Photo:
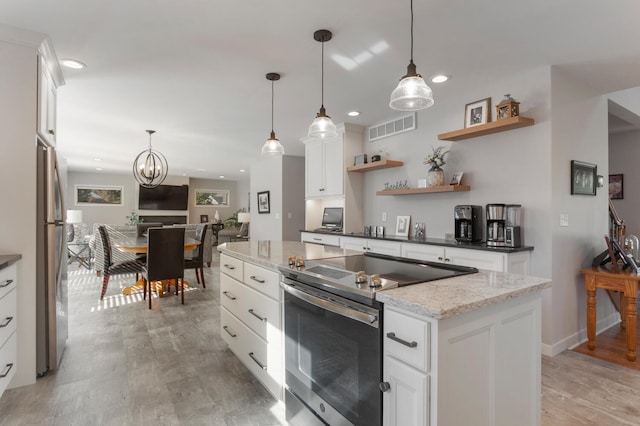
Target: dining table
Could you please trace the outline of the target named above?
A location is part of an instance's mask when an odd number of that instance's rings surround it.
[[[113,238],[112,243],[113,247],[122,252],[140,254],[146,254],[148,251],[148,241],[146,236],[131,238]],[[155,291],[158,295],[158,297],[163,297],[168,287],[175,284],[174,280],[162,280],[164,281],[151,282],[151,289]],[[143,290],[144,286],[142,277],[133,285],[123,289],[123,295],[129,295],[136,291]],[[200,241],[185,236],[184,243],[184,250],[189,251],[194,250],[200,243]],[[183,279],[182,284],[185,288],[188,287],[188,282]]]

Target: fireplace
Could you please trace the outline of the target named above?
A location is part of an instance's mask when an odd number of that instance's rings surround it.
[[[143,220],[143,223],[161,223],[164,225],[183,224],[187,224],[187,216],[173,215],[142,215],[138,217]]]

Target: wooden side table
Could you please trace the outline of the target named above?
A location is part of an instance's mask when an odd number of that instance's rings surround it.
[[[602,266],[600,267],[584,268],[579,271],[584,275],[587,295],[587,326],[588,350],[595,350],[596,322],[596,289],[599,288],[621,292],[621,318],[623,326],[626,328],[627,359],[632,362],[636,362],[636,339],[637,325],[636,302],[637,294],[640,282],[640,276],[635,275],[633,272],[625,271],[617,273],[608,268]]]

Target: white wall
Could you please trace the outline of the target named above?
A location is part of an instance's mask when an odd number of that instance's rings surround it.
[[[283,157],[264,157],[257,161],[251,168],[250,186],[251,202],[251,215],[250,236],[251,240],[267,240],[282,241],[282,181],[283,177],[282,173]],[[270,191],[270,213],[258,214],[257,197],[257,193],[265,191]]]
[[[17,334],[17,350],[20,357],[16,372],[10,386],[15,387],[35,383],[36,377],[36,311],[35,307],[36,271],[36,112],[37,86],[37,53],[35,48],[0,41],[0,112],[0,116],[5,118],[0,129],[0,185],[3,202],[3,207],[0,216],[0,253],[6,254],[13,253],[22,254],[22,259],[18,265],[17,303],[18,307]]]
[[[217,179],[200,179],[192,178],[188,180],[189,188],[189,223],[200,223],[200,214],[207,214],[210,221],[214,220],[215,213],[217,210],[221,220],[223,221],[237,211],[240,207],[246,205],[246,194],[237,192],[237,185],[235,181]],[[230,190],[229,206],[195,206],[195,190],[200,189],[207,189]]]
[[[283,207],[282,205],[283,218],[282,241],[300,241],[300,235],[299,231],[305,228],[305,157],[288,156],[284,156],[282,173],[283,177],[282,185],[283,195]]]
[[[609,174],[623,174],[623,199],[612,200],[614,206],[620,217],[624,220],[626,228],[626,233],[640,236],[640,193],[637,189],[640,183],[640,170],[638,166],[640,157],[640,131],[633,131],[629,132],[619,133],[609,135]],[[607,183],[607,175],[604,175]]]

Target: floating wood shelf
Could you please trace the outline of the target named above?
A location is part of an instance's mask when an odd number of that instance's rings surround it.
[[[379,161],[351,166],[347,167],[347,172],[366,172],[370,171],[403,166],[403,162],[401,161],[390,160],[385,159]]]
[[[395,189],[378,191],[377,190],[376,195],[406,195],[417,194],[432,193],[453,192],[457,192],[470,191],[471,187],[467,185],[446,185],[444,186],[436,186],[424,188]]]
[[[457,141],[501,132],[519,128],[534,125],[534,120],[530,118],[519,116],[499,120],[476,126],[444,133],[438,135],[439,140]]]

